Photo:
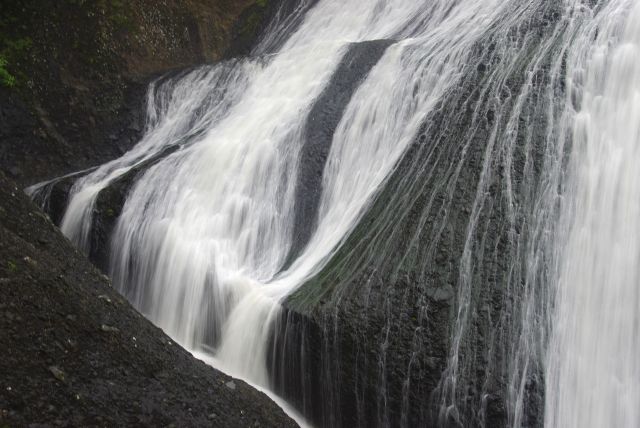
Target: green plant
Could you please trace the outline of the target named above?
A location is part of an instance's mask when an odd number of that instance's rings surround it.
[[[27,54],[32,45],[32,41],[31,38],[27,37],[16,39],[10,39],[0,34],[0,84],[7,87],[12,87],[16,86],[18,80],[15,74],[14,74],[8,70],[7,66],[12,65],[15,67],[16,60],[22,60]],[[19,72],[18,76],[24,77]]]
[[[31,37],[25,37],[17,39],[5,39],[4,42],[5,48],[4,46],[3,52],[9,54],[19,56],[24,55],[31,47],[33,43]]]
[[[16,79],[6,68],[8,62],[4,55],[0,55],[0,83],[7,87],[14,87],[16,83]]]
[[[14,272],[18,271],[17,270],[17,266],[16,263],[10,260],[9,259],[8,264],[7,262],[9,271]]]

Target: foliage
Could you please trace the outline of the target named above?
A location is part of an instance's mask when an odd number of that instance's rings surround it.
[[[32,45],[32,40],[28,37],[17,39],[11,39],[6,37],[0,33],[0,84],[1,84],[7,87],[14,87],[18,82],[16,74],[11,72],[10,69],[17,62],[25,57]]]
[[[14,87],[16,83],[16,79],[6,68],[8,62],[4,55],[0,55],[0,83],[7,87]]]

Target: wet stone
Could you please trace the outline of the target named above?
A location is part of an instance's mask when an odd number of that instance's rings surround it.
[[[65,381],[65,374],[59,367],[55,366],[51,366],[50,365],[49,370],[54,377],[60,381],[63,382]]]
[[[110,326],[103,324],[102,323],[101,330],[104,332],[119,332],[119,329],[115,327]]]

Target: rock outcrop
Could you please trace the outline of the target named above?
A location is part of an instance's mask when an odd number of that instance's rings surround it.
[[[168,71],[215,61],[238,52],[245,52],[256,40],[258,32],[273,12],[272,2],[251,0],[134,0],[125,2],[117,0],[95,1],[69,0],[28,0],[3,3],[0,12],[0,58],[7,63],[4,67],[13,78],[11,82],[0,81],[0,168],[23,187],[50,178],[94,166],[119,156],[139,140],[144,127],[144,95],[150,80]]]
[[[0,359],[0,426],[106,426],[211,426],[240,427],[257,426],[290,427],[296,426],[272,400],[243,382],[232,379],[196,359],[148,321],[111,287],[109,280],[78,252],[59,231],[14,184],[0,172],[0,331],[3,355]]]

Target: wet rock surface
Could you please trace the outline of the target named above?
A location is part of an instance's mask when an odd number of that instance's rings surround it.
[[[29,426],[36,423],[45,426],[215,426],[233,427],[262,426],[284,427],[296,425],[268,397],[238,380],[232,379],[197,360],[139,314],[110,285],[107,279],[76,250],[12,182],[0,174],[0,312],[0,342],[4,351],[0,363],[0,426]]]
[[[495,51],[496,41],[489,38],[476,46],[473,58],[462,73],[465,77],[425,119],[417,136],[374,202],[343,245],[320,273],[287,297],[272,340],[271,374],[276,390],[308,415],[320,427],[408,426],[510,426],[508,383],[524,376],[523,426],[542,426],[544,396],[541,361],[531,357],[526,373],[519,372],[518,359],[536,354],[524,348],[519,324],[526,292],[524,273],[512,266],[522,266],[527,217],[534,209],[534,189],[540,185],[546,145],[548,94],[562,94],[562,82],[553,82],[549,74],[554,55],[543,55],[533,81],[527,83],[525,70],[558,15],[555,5],[541,7],[531,24],[531,32],[509,34],[521,43],[522,60],[496,81],[491,73],[501,69],[502,52]],[[518,122],[518,131],[507,136],[510,119]],[[524,90],[529,92],[520,106],[515,103]],[[493,84],[501,90],[492,100]],[[509,152],[509,163],[505,162],[504,152]]]
[[[344,111],[353,94],[393,41],[377,40],[353,44],[322,94],[316,101],[311,109],[305,129],[305,143],[302,147],[299,157],[296,192],[296,205],[293,229],[293,242],[287,260],[291,263],[306,246],[317,225],[318,209],[322,193],[322,183],[324,170],[335,132]]]

